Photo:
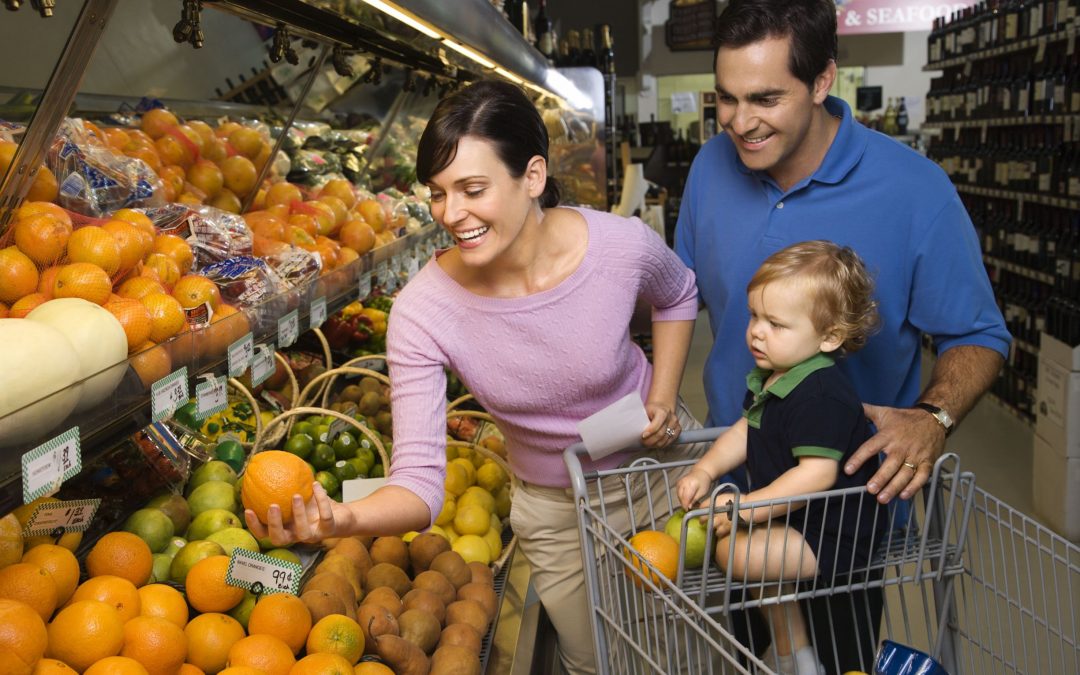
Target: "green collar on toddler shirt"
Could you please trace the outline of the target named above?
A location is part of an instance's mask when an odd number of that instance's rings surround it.
[[[784,398],[794,390],[807,376],[816,371],[834,365],[836,360],[829,354],[820,352],[795,365],[782,375],[766,389],[762,387],[773,371],[755,367],[746,377],[747,388],[754,394],[754,399],[749,409],[742,413],[752,428],[760,428],[761,418],[765,404],[770,395],[780,398]]]

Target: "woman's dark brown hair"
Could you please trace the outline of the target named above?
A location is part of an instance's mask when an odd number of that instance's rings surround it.
[[[475,83],[443,99],[436,107],[419,141],[417,149],[416,173],[420,182],[427,183],[454,160],[458,144],[463,137],[469,136],[490,142],[511,176],[518,178],[523,175],[530,160],[539,154],[547,163],[549,136],[538,110],[519,87],[507,81],[484,80]],[[549,174],[544,190],[539,199],[541,208],[550,208],[558,205],[560,196],[557,181]]]

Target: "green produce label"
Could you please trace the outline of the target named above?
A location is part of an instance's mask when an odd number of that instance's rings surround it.
[[[196,384],[196,397],[197,405],[196,416],[201,420],[224,410],[228,406],[227,381],[225,377],[215,377],[210,374],[202,375],[204,381]]]
[[[232,554],[226,576],[226,584],[242,588],[258,595],[267,595],[277,593],[299,594],[301,576],[303,571],[300,565],[236,547]]]
[[[40,497],[55,493],[64,481],[78,474],[82,469],[80,438],[79,428],[76,426],[23,455],[21,461],[23,492],[23,502],[28,503]]]
[[[189,397],[187,367],[185,366],[153,383],[151,390],[152,402],[152,418],[154,422],[159,422],[169,417],[188,401]]]
[[[28,520],[23,532],[25,537],[46,536],[55,536],[62,532],[84,531],[88,529],[102,500],[97,498],[46,503],[39,505]]]
[[[325,321],[327,317],[327,306],[325,297],[320,297],[315,299],[311,302],[309,315],[310,319],[310,329],[315,329],[320,327]]]

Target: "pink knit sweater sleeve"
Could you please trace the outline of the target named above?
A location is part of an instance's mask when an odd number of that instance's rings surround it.
[[[444,497],[446,430],[446,359],[438,343],[429,332],[436,323],[429,314],[433,308],[425,301],[424,280],[428,275],[421,274],[413,279],[396,302],[390,316],[387,338],[389,370],[393,416],[394,438],[405,441],[394,445],[388,477],[388,484],[404,487],[412,491],[429,506],[431,524],[441,511]],[[433,290],[427,286],[427,294]]]

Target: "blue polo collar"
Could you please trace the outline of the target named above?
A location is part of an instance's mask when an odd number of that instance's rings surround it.
[[[840,124],[836,135],[820,166],[809,178],[814,181],[831,184],[840,183],[859,162],[865,151],[868,141],[867,135],[870,131],[855,122],[849,106],[844,100],[829,95],[824,102],[825,110],[831,115],[840,119]],[[732,154],[738,170],[745,174],[752,174],[762,179],[769,179],[766,172],[751,171],[741,160],[737,152]]]

